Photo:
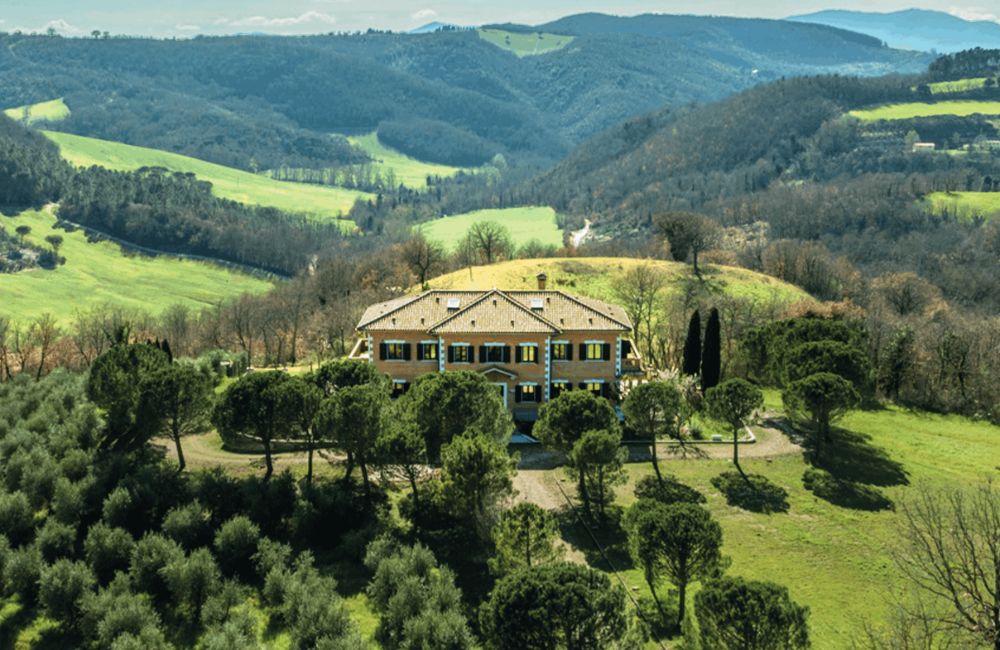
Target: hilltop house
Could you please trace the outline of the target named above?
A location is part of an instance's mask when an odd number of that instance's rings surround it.
[[[629,338],[633,326],[622,307],[545,288],[545,275],[540,274],[538,291],[466,291],[432,290],[369,306],[357,327],[361,337],[350,357],[368,360],[393,379],[395,395],[403,394],[414,379],[426,373],[469,370],[481,373],[494,383],[517,420],[534,421],[539,405],[567,390],[586,389],[615,401],[619,395],[622,376],[641,372],[641,361]]]

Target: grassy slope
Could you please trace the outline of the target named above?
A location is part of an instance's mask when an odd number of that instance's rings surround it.
[[[196,308],[207,307],[222,298],[246,292],[263,292],[272,286],[268,282],[210,264],[165,257],[125,256],[118,245],[108,242],[88,243],[82,230],[72,233],[51,229],[56,219],[46,212],[27,212],[15,218],[0,217],[0,226],[12,233],[17,225],[26,224],[33,228],[28,241],[45,246],[44,237],[50,234],[60,234],[65,240],[58,253],[66,258],[67,263],[53,270],[34,269],[10,275],[0,275],[0,313],[24,320],[49,312],[65,324],[73,317],[75,311],[108,302],[155,312],[177,303]]]
[[[721,494],[710,484],[711,478],[733,467],[729,460],[664,460],[663,468],[708,496],[707,506],[724,529],[724,554],[732,558],[730,573],[753,579],[774,581],[788,587],[795,601],[809,606],[812,642],[817,650],[846,648],[865,622],[882,623],[888,610],[888,589],[900,586],[902,579],[888,554],[894,542],[897,516],[893,511],[869,512],[838,507],[812,495],[802,487],[801,477],[807,466],[799,453],[771,458],[748,458],[741,461],[745,471],[763,474],[789,491],[789,513],[771,515],[754,514],[727,505]],[[958,417],[932,415],[891,408],[882,411],[856,412],[841,422],[845,429],[870,436],[870,444],[885,451],[890,459],[903,465],[910,485],[880,488],[894,503],[906,498],[915,483],[926,482],[943,487],[967,484],[995,470],[1000,428]],[[641,570],[632,567],[626,553],[612,542],[612,559],[638,597],[649,597]],[[653,472],[647,462],[628,464],[629,484],[618,489],[618,504],[627,505],[635,501],[632,492],[636,480]],[[571,545],[578,544],[592,564],[606,568],[577,530],[566,536]],[[551,470],[547,483],[564,477],[562,470]],[[769,405],[781,404],[776,392],[768,391]],[[661,595],[666,597],[670,587],[664,585]]]
[[[563,49],[574,40],[573,36],[545,33],[538,33],[534,32],[528,33],[512,32],[496,29],[481,29],[477,31],[481,38],[500,48],[510,51],[520,57],[539,55]]]
[[[5,115],[13,119],[21,121],[25,121],[29,124],[34,124],[38,122],[56,122],[64,120],[70,116],[70,109],[64,102],[62,98],[36,104],[8,109],[4,111]]]
[[[863,121],[894,120],[902,120],[923,117],[950,115],[965,117],[977,114],[988,115],[1000,115],[1000,101],[987,101],[956,100],[931,103],[917,102],[897,104],[890,104],[870,109],[850,111],[850,115]]]
[[[397,182],[414,189],[422,189],[427,187],[427,176],[449,177],[453,176],[464,169],[446,165],[424,162],[410,157],[380,142],[377,133],[373,132],[362,136],[352,136],[348,138],[350,142],[365,151],[374,161],[373,166],[384,175],[391,171],[395,176]],[[467,168],[463,171],[472,171]]]
[[[536,275],[544,271],[548,277],[548,289],[560,289],[600,299],[614,299],[612,284],[615,277],[628,268],[645,263],[652,263],[669,277],[671,291],[680,292],[684,282],[690,281],[692,276],[689,265],[675,262],[642,260],[629,258],[551,258],[520,260],[462,270],[438,277],[430,282],[431,287],[456,289],[496,287],[509,290],[528,290],[536,288]],[[734,267],[706,266],[704,270],[705,281],[713,288],[734,295],[748,296],[764,300],[776,299],[785,302],[793,302],[808,299],[808,295],[798,288],[765,275]]]
[[[562,233],[556,223],[556,215],[553,209],[546,207],[523,207],[493,210],[482,210],[435,220],[420,225],[420,229],[429,239],[439,241],[449,248],[454,247],[462,238],[474,223],[486,221],[493,221],[503,224],[509,229],[515,244],[522,245],[534,239],[548,245],[562,246]]]
[[[928,84],[933,95],[958,93],[976,89],[983,88],[985,84],[986,77],[981,77],[977,78],[971,78],[952,81],[945,81]]]
[[[936,213],[946,213],[956,215],[960,218],[989,217],[1000,215],[1000,193],[988,192],[938,192],[927,195],[930,209]]]
[[[350,209],[356,199],[371,196],[361,192],[339,188],[277,181],[267,177],[160,150],[151,149],[58,132],[44,131],[45,135],[60,146],[63,157],[77,166],[100,166],[118,170],[133,170],[143,167],[159,166],[177,172],[192,173],[204,180],[211,182],[215,195],[243,203],[272,207],[290,212],[307,214],[321,219],[335,219]]]

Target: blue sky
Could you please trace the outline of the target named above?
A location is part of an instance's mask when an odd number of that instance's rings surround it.
[[[65,35],[84,35],[95,29],[138,35],[173,36],[251,32],[297,34],[366,29],[370,27],[406,30],[436,20],[470,25],[494,22],[540,23],[570,14],[591,11],[628,15],[648,12],[780,17],[834,7],[872,11],[887,11],[915,7],[945,11],[970,19],[1000,21],[1000,7],[995,0],[973,0],[971,5],[942,0],[676,0],[658,2],[589,0],[0,0],[0,31],[43,31],[51,26]]]

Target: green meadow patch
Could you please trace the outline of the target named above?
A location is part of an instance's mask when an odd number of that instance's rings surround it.
[[[977,78],[970,78],[958,80],[937,82],[929,84],[928,86],[932,94],[937,95],[942,95],[958,93],[984,88],[986,79],[985,77],[979,77]]]
[[[951,100],[931,103],[921,102],[890,104],[868,109],[850,111],[849,115],[863,121],[883,121],[904,120],[923,117],[951,116],[966,117],[974,115],[1000,115],[1000,101]]]
[[[384,177],[391,173],[396,180],[396,184],[400,184],[413,189],[422,189],[427,187],[427,177],[432,176],[447,178],[453,176],[462,171],[470,172],[474,170],[439,164],[423,162],[407,155],[380,142],[376,131],[362,136],[352,136],[348,138],[351,143],[365,151],[373,160],[372,167]]]
[[[71,113],[69,108],[61,98],[50,101],[8,109],[4,111],[5,115],[11,118],[31,125],[41,122],[59,122],[69,117]]]
[[[925,199],[926,203],[931,211],[936,214],[948,214],[962,219],[989,218],[1000,215],[1000,193],[994,192],[936,192],[928,195]]]
[[[64,158],[78,167],[99,166],[115,170],[130,171],[145,167],[160,167],[176,172],[195,174],[198,178],[212,183],[213,193],[220,197],[246,204],[277,208],[287,212],[305,214],[317,219],[342,221],[345,230],[355,230],[353,222],[340,219],[359,198],[372,198],[371,194],[340,188],[279,181],[260,175],[169,152],[53,131],[43,131],[45,135],[59,146]]]
[[[510,51],[520,57],[539,55],[563,49],[571,43],[576,37],[549,33],[531,32],[513,32],[497,29],[479,29],[478,33],[481,38],[500,48]]]
[[[37,268],[12,274],[0,274],[0,314],[22,320],[33,318],[47,312],[52,314],[64,325],[69,323],[77,312],[106,302],[156,313],[174,304],[183,304],[195,309],[211,306],[220,300],[247,292],[260,293],[272,288],[270,282],[209,263],[160,256],[154,257],[125,254],[119,245],[109,242],[90,243],[82,230],[70,233],[52,228],[56,218],[48,212],[26,212],[14,217],[0,216],[0,227],[12,234],[17,226],[28,225],[32,230],[25,240],[46,248],[45,236],[57,234],[64,238],[58,252],[67,262],[51,270]]]
[[[661,469],[703,493],[708,499],[706,506],[723,527],[723,553],[733,560],[728,573],[752,579],[773,581],[787,587],[793,599],[811,609],[809,621],[812,644],[818,650],[842,650],[861,634],[865,623],[883,624],[889,612],[891,590],[905,583],[889,555],[897,538],[898,515],[895,510],[861,510],[835,505],[814,495],[803,486],[803,475],[809,467],[800,452],[765,458],[745,458],[740,462],[746,472],[761,475],[788,491],[788,513],[758,514],[729,506],[710,480],[733,467],[728,459],[683,459],[668,456],[661,460]],[[851,458],[878,484],[871,487],[895,504],[909,497],[918,482],[945,488],[970,484],[997,473],[1000,428],[956,416],[941,416],[891,407],[882,410],[853,412],[841,422],[841,434],[853,440]],[[609,556],[636,598],[650,598],[642,573],[628,557],[624,536],[614,532],[603,535]],[[598,569],[609,569],[600,554],[579,527],[563,528],[566,541]],[[638,480],[653,473],[648,461],[627,464],[629,483],[619,488],[617,503],[626,506],[634,502],[633,488]],[[544,471],[540,483],[551,484],[566,477],[562,469]],[[768,429],[760,433],[760,445],[780,433]],[[767,391],[769,408],[780,401],[776,391]],[[670,587],[664,583],[659,595],[668,600]]]
[[[439,242],[452,249],[457,245],[474,223],[490,221],[499,223],[507,227],[516,245],[520,246],[537,239],[541,244],[562,247],[562,232],[557,223],[555,210],[548,207],[520,207],[515,208],[483,210],[437,219],[420,224],[419,228],[428,239]]]

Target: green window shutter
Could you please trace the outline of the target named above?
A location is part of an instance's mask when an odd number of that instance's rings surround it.
[[[511,357],[511,351],[510,346],[503,346],[503,363],[510,363]]]
[[[403,351],[403,360],[411,360],[411,347],[412,347],[410,343],[405,343],[402,345]]]
[[[519,384],[515,388],[515,402],[519,404],[522,400],[522,388]]]
[[[568,362],[573,360],[573,348],[572,344],[567,343],[566,345],[565,343],[566,349],[566,353]]]
[[[606,361],[611,359],[611,343],[603,343],[603,359]]]
[[[384,341],[379,344],[379,360],[386,360],[387,356],[387,345]]]
[[[418,343],[417,346],[417,360],[419,361],[423,361],[424,359],[424,346],[422,343]]]
[[[487,347],[484,345],[479,347],[479,357],[480,363],[484,363],[488,361],[489,357],[488,356],[488,352]]]
[[[515,362],[520,364],[523,360],[523,347],[521,346],[517,346],[515,354]]]
[[[453,363],[455,358],[455,350],[454,346],[448,346],[447,353],[447,360],[449,363]]]

